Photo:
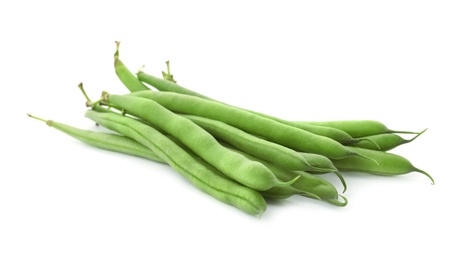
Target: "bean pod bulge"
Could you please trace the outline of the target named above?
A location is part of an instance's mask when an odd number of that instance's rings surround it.
[[[145,120],[155,125],[176,138],[195,153],[222,172],[234,180],[246,186],[256,190],[267,190],[274,186],[280,186],[289,185],[297,179],[295,178],[287,182],[280,181],[267,167],[258,162],[250,160],[239,154],[229,150],[220,145],[214,137],[191,121],[172,112],[162,106],[153,100],[127,95],[112,95],[105,93],[103,102],[107,102],[110,106],[114,106],[122,109],[127,113]]]

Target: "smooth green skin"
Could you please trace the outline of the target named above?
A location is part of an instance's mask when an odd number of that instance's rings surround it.
[[[183,87],[179,85],[178,84],[168,80],[159,78],[149,74],[140,71],[136,73],[139,80],[155,88],[160,91],[171,92],[179,93],[193,96],[200,97],[205,99],[212,100],[212,99],[206,96]],[[136,91],[132,91],[130,92],[134,92]]]
[[[334,185],[324,179],[309,173],[301,171],[290,171],[282,169],[270,163],[248,154],[244,152],[231,147],[232,146],[225,146],[239,153],[252,160],[258,161],[262,163],[268,167],[279,179],[284,180],[288,180],[292,179],[297,176],[301,176],[291,186],[297,190],[306,193],[301,195],[326,201],[334,205],[339,206],[347,206],[347,200],[344,196],[340,196],[346,201],[342,202],[338,200],[339,195],[337,190]],[[284,197],[283,192],[278,196]],[[290,193],[290,191],[283,191],[286,193]]]
[[[427,173],[422,170],[417,168],[411,164],[409,160],[399,155],[382,151],[378,151],[372,150],[356,147],[351,147],[351,149],[364,155],[374,159],[379,163],[377,164],[369,160],[363,158],[353,157],[346,158],[339,160],[332,160],[337,169],[341,171],[352,171],[369,173],[379,175],[390,176],[406,174],[412,172],[419,172],[425,175],[431,179],[432,183],[434,183],[433,178]]]
[[[354,138],[360,138],[379,134],[388,133],[400,133],[417,134],[416,132],[402,131],[391,130],[381,122],[373,120],[344,120],[340,121],[335,121],[313,122],[295,122],[298,124],[313,125],[329,127],[339,129],[347,133]]]
[[[326,201],[337,206],[346,206],[348,201],[342,202],[338,201],[338,192],[334,185],[324,179],[309,173],[300,171],[288,171],[280,169],[274,166],[275,167],[269,167],[279,179],[284,180],[288,180],[293,178],[293,176],[301,176],[292,186],[297,189],[309,193],[314,194],[322,200]]]
[[[87,130],[80,129],[69,125],[54,121],[50,120],[46,121],[47,125],[56,129],[72,137],[92,146],[103,149],[145,158],[153,161],[162,163],[166,163],[165,161],[156,155],[149,149],[130,138],[116,134],[98,132]]]
[[[290,121],[285,120],[275,117],[254,111],[246,110],[247,111],[279,122],[285,124],[295,127],[297,127],[315,134],[327,137],[339,142],[343,144],[349,144],[359,142],[364,140],[355,139],[345,132],[335,128],[321,126],[311,125]],[[138,72],[137,77],[142,81],[161,91],[172,92],[194,96],[218,102],[218,101],[194,91],[183,87],[170,80],[164,75],[164,79],[158,78],[154,76],[147,74],[143,72]]]
[[[161,163],[168,164],[164,160],[157,156],[152,150],[132,139],[131,138],[116,134],[98,132],[76,128],[75,127],[58,122],[50,120],[46,122],[47,125],[56,129],[85,143],[95,147],[111,151],[135,156],[140,157]],[[258,192],[265,198],[276,199],[285,199],[297,194],[306,196],[306,194],[290,186],[285,187],[274,187],[266,191],[262,191]],[[180,144],[178,140],[170,136],[169,138],[184,150],[199,163],[201,164],[214,173],[223,178],[228,178],[212,166],[207,163],[201,158],[196,155],[185,147]],[[316,195],[307,194],[313,197]]]
[[[185,117],[189,119],[207,131],[217,139],[225,142],[246,153],[273,164],[285,170],[315,172],[320,173],[334,172],[339,178],[344,187],[345,192],[347,188],[347,185],[343,177],[333,164],[327,157],[315,154],[307,154],[299,153],[293,150],[272,142],[254,136],[222,122],[206,118],[190,115],[181,114]],[[309,164],[308,160],[314,161],[317,165],[317,167]]]
[[[286,125],[279,122],[262,117],[250,112],[240,109],[218,102],[208,100],[188,95],[170,92],[144,91],[138,91],[128,95],[154,100],[168,109],[177,113],[190,114],[220,121],[228,124],[247,132],[267,139],[268,140],[298,151],[321,154],[331,158],[342,158],[358,154],[349,150],[344,146],[338,142],[326,137],[313,134],[298,128]]]
[[[81,135],[85,138],[89,135],[95,135],[95,138],[92,138],[92,144],[98,147],[117,152],[134,155],[155,161],[157,162],[166,163],[145,146],[130,138],[118,135],[109,134],[87,131],[76,129],[78,131],[82,132]],[[264,198],[271,199],[286,199],[294,195],[301,195],[321,200],[316,195],[307,193],[296,189],[291,186],[284,187],[273,187],[268,190],[259,192]],[[228,179],[228,177],[209,164],[186,147],[178,140],[172,136],[166,136],[183,149],[199,163],[201,164],[211,171],[220,176]],[[97,106],[94,109],[99,112],[113,112],[113,111]],[[118,148],[119,139],[123,140],[123,150]],[[105,147],[101,147],[100,145],[105,145]]]
[[[427,129],[418,134],[414,137],[410,139],[405,139],[403,138],[399,135],[391,133],[380,134],[376,135],[369,136],[366,138],[373,141],[379,146],[379,150],[375,145],[373,145],[370,143],[359,143],[351,144],[351,146],[357,147],[374,150],[387,151],[391,150],[403,144],[409,143],[416,139],[418,137],[427,130]]]
[[[294,195],[302,195],[313,198],[320,199],[313,194],[308,194],[296,189],[291,186],[284,187],[272,187],[271,189],[264,191],[260,191],[261,195],[265,198],[274,199],[285,199],[290,197]],[[200,157],[194,153],[177,139],[172,136],[165,135],[170,139],[187,152],[199,162],[219,176],[226,178],[228,177],[209,164]],[[143,152],[139,156],[149,159],[148,157],[154,156],[151,150],[135,141],[126,137],[123,137],[133,141],[130,145],[133,151],[139,151]],[[99,112],[107,112],[114,113],[114,112],[105,108],[96,105],[93,109]],[[162,162],[160,158],[156,157],[158,162]],[[186,116],[190,119],[196,116]]]
[[[305,124],[297,122],[285,120],[258,112],[250,111],[256,114],[279,122],[288,125],[302,129],[311,133],[330,138],[342,144],[350,144],[360,142],[365,140],[352,138],[350,135],[343,131],[335,128],[322,126],[312,125]]]
[[[274,187],[266,191],[259,191],[262,196],[266,199],[280,200],[289,198],[295,195],[299,195],[319,200],[321,200],[318,196],[314,194],[301,191],[291,186],[288,186],[284,187]]]
[[[334,172],[336,175],[340,180],[343,186],[343,194],[347,189],[347,184],[344,178],[340,172],[334,165],[332,161],[328,158],[322,155],[310,153],[301,153],[299,154],[305,158],[307,162],[313,166],[313,169],[307,172],[314,174],[323,174],[327,173]]]
[[[265,211],[267,206],[263,197],[256,191],[240,184],[217,175],[201,164],[190,155],[171,140],[153,128],[134,119],[122,116],[115,113],[100,113],[89,109],[85,114],[85,116],[105,127],[135,140],[148,148],[166,162],[199,189],[207,193],[221,201],[234,206],[250,214],[260,215]]]
[[[140,81],[125,65],[119,58],[119,42],[116,42],[116,51],[114,55],[114,66],[116,74],[121,81],[130,92],[132,92],[144,90],[149,90],[149,88]]]
[[[240,150],[259,158],[272,163],[282,168],[289,170],[297,170],[308,171],[313,169],[304,158],[304,157],[297,152],[293,150],[275,143],[256,137],[230,125],[219,121],[197,116],[183,114],[181,115],[189,119],[207,131],[217,139],[230,144]]]
[[[334,165],[332,161],[327,157],[322,155],[311,153],[306,153],[300,152],[299,154],[304,157],[304,158],[310,165],[314,167],[315,168],[310,170],[307,172],[316,173],[328,173],[338,171],[338,170]]]
[[[276,186],[264,191],[257,191],[266,199],[286,199],[294,195],[300,195],[320,200],[320,198],[314,194],[309,193],[298,190],[291,186]],[[179,146],[185,150],[190,155],[200,163],[208,169],[217,175],[230,180],[228,176],[225,175],[217,169],[205,161],[194,153],[177,139],[172,136],[166,136],[169,138]],[[141,144],[137,144],[141,146]]]
[[[285,185],[290,185],[290,183],[282,182],[276,178],[274,174],[266,167],[263,164],[249,160],[237,153],[230,151],[219,144],[215,138],[203,129],[188,119],[174,113],[165,108],[154,101],[144,98],[127,95],[111,95],[105,94],[103,100],[109,104],[122,109],[127,113],[145,120],[155,125],[176,138],[195,153],[222,172],[234,180],[246,186],[256,190],[267,190],[274,186]]]

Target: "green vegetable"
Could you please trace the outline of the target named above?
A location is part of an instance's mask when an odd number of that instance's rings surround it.
[[[413,166],[409,160],[399,155],[391,153],[381,151],[377,151],[361,148],[355,147],[351,147],[350,149],[360,153],[362,153],[368,157],[372,158],[378,162],[378,164],[372,163],[368,160],[358,157],[353,157],[347,158],[340,160],[332,160],[336,167],[341,171],[354,171],[370,173],[380,175],[390,176],[406,174],[412,172],[419,172],[429,177],[434,185],[434,180],[429,174],[422,170]]]
[[[88,110],[84,115],[101,125],[133,139],[150,149],[163,160],[180,173],[198,188],[218,199],[226,203],[233,205],[250,214],[262,214],[266,209],[266,203],[262,196],[256,191],[228,179],[222,177],[214,173],[201,164],[180,147],[174,142],[153,128],[134,119],[113,113],[104,113]]]
[[[416,132],[404,131],[392,130],[390,129],[382,123],[378,121],[372,120],[340,120],[338,121],[308,122],[297,122],[298,124],[302,124],[322,126],[330,127],[334,128],[339,129],[347,133],[351,136],[355,138],[367,137],[368,136],[386,133],[392,133],[415,134],[419,134]]]
[[[128,69],[124,64],[119,58],[119,46],[120,42],[116,41],[116,51],[114,55],[114,66],[116,74],[123,84],[127,87],[130,92],[144,90],[148,90],[150,89],[146,86],[132,73]]]
[[[352,146],[369,149],[374,150],[388,151],[393,149],[403,144],[410,143],[426,131],[428,129],[425,129],[412,138],[410,139],[405,139],[403,138],[399,135],[392,133],[376,134],[378,135],[367,136],[368,139],[371,140],[376,143],[379,147],[379,148],[368,143],[361,143],[351,144],[351,147]]]
[[[256,115],[253,113],[240,109],[218,102],[207,100],[193,96],[169,92],[158,92],[157,91],[140,91],[129,94],[131,96],[140,97],[155,101],[162,106],[177,113],[190,114],[212,119],[223,122],[238,128],[246,132],[265,138],[270,141],[285,146],[294,150],[311,153],[317,153],[332,158],[338,159],[347,157],[361,155],[350,150],[336,141],[326,137],[313,134],[298,128],[286,125],[270,119]]]
[[[103,98],[108,105],[118,107],[122,109],[127,113],[145,120],[155,125],[179,140],[186,146],[220,171],[236,181],[240,183],[256,190],[266,190],[274,186],[290,185],[296,178],[287,182],[283,182],[277,179],[273,173],[262,164],[247,159],[243,156],[228,150],[221,145],[207,132],[188,119],[181,116],[177,115],[163,107],[154,101],[148,99],[127,95],[113,95],[105,94]]]

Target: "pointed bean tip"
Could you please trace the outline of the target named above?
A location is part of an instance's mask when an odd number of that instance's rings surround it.
[[[431,184],[434,185],[435,185],[435,182],[432,176],[428,173],[427,172],[417,168],[415,168],[414,171],[421,173],[428,177],[431,181]]]
[[[425,129],[420,132],[416,134],[417,135],[412,138],[408,140],[407,141],[407,142],[411,142],[413,141],[420,136],[429,129],[427,128]]]
[[[342,195],[339,195],[339,197],[341,197],[344,201],[342,202],[337,199],[332,199],[326,200],[330,203],[336,206],[344,207],[345,206],[348,204],[348,201],[346,197]]]

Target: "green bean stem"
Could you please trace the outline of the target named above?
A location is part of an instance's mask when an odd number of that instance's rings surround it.
[[[172,81],[170,82],[176,83],[176,81],[170,71],[170,65],[169,61],[164,62],[166,63],[167,68],[167,72],[162,71],[162,74],[165,80]]]

